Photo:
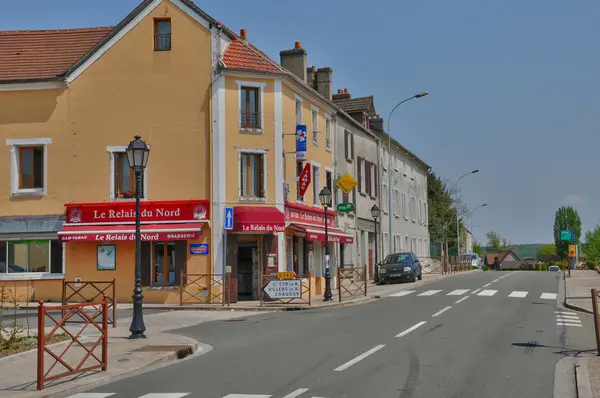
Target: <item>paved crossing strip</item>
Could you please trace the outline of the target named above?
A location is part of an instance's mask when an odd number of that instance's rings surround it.
[[[192,393],[150,393],[148,394],[139,396],[136,398],[182,398],[190,395]],[[106,398],[111,397],[116,398],[121,396],[115,393],[77,393],[79,394],[72,395],[66,398]],[[232,393],[224,396],[221,398],[270,398],[274,397],[273,395],[263,394],[242,394]],[[283,398],[297,398],[309,391],[309,388],[300,388],[282,397]],[[310,398],[325,398],[327,397],[313,396]],[[128,396],[127,398],[132,398]],[[309,398],[309,396],[305,397]]]
[[[413,290],[402,291],[391,294],[387,297],[401,297],[416,294],[417,297],[428,297],[436,295],[457,296],[462,296],[466,297],[475,296],[491,297],[497,294],[500,290],[484,289],[476,289],[472,291],[469,289],[456,289],[446,292],[437,289],[435,290],[427,290],[420,293]],[[501,295],[506,295],[511,298],[525,298],[532,292],[524,291],[514,291],[510,292],[502,292]],[[541,293],[540,298],[542,300],[556,300],[557,296],[557,293]],[[459,303],[465,300],[460,300],[455,303]]]
[[[390,297],[400,297],[408,295],[415,292],[416,291],[402,291],[390,295]]]
[[[451,296],[458,295],[462,295],[468,292],[470,290],[468,289],[457,289],[453,291],[447,294],[447,295]]]
[[[303,394],[309,390],[308,388],[300,388],[287,395],[286,395],[282,398],[296,398]]]
[[[528,292],[524,291],[514,291],[507,297],[510,297],[523,298],[527,296]]]
[[[560,311],[555,311],[557,326],[566,326],[579,327],[583,327],[583,326],[578,314],[574,312]]]
[[[431,296],[436,294],[442,291],[443,290],[429,290],[417,295],[420,296]]]
[[[499,290],[482,290],[481,292],[476,295],[481,296],[491,296],[495,295],[498,291]]]
[[[557,294],[555,293],[542,293],[540,297],[540,299],[556,300],[557,296]]]

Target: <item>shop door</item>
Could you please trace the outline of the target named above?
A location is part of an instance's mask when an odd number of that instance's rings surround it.
[[[240,241],[238,245],[238,259],[237,288],[238,290],[237,295],[239,301],[246,301],[253,300],[255,296],[255,288],[258,281],[259,259],[259,251],[258,240],[254,240],[253,242]]]
[[[229,234],[227,238],[226,263],[227,266],[231,266],[231,277],[228,286],[225,288],[230,290],[227,294],[231,303],[236,303],[238,300],[238,256],[237,235]]]
[[[368,258],[369,270],[369,274],[371,277],[372,279],[373,273],[373,250],[374,249],[370,248],[368,250]]]

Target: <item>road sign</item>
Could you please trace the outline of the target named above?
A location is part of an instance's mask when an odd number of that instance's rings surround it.
[[[568,249],[568,253],[569,257],[576,257],[577,255],[577,245],[569,245]]]
[[[279,272],[277,276],[278,279],[281,280],[288,280],[295,279],[296,275],[295,276],[295,272]]]
[[[563,241],[571,241],[572,239],[572,231],[570,230],[561,230],[560,233],[560,240]]]
[[[272,280],[267,283],[261,290],[268,296],[272,299],[287,299],[302,298],[302,283],[300,279],[294,279],[292,280]]]
[[[348,173],[346,173],[340,177],[336,183],[336,186],[341,190],[347,195],[357,184],[357,181]]]
[[[225,207],[225,214],[224,229],[227,230],[231,230],[233,229],[234,217],[234,211],[233,207]]]
[[[347,213],[351,212],[355,210],[355,206],[353,203],[349,202],[344,202],[346,203],[339,203],[336,208],[337,208],[337,211],[343,213]]]
[[[303,197],[310,184],[311,180],[311,165],[310,163],[306,163],[299,177],[299,197]]]
[[[307,143],[307,129],[306,125],[301,125],[297,124],[296,127],[296,160],[306,160]]]

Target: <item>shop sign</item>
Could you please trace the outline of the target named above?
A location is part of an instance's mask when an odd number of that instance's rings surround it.
[[[236,226],[236,232],[261,233],[284,232],[285,228],[284,224],[265,224],[237,223]]]
[[[349,202],[344,202],[346,203],[339,203],[336,208],[338,212],[344,213],[348,213],[353,211],[355,210],[355,206],[353,203]]]
[[[348,173],[343,174],[336,183],[336,186],[343,191],[344,194],[348,195],[351,190],[357,185],[357,181]]]
[[[193,255],[205,255],[209,254],[209,245],[207,244],[190,244],[190,254]]]
[[[291,222],[295,222],[307,224],[311,224],[317,226],[324,227],[324,214],[312,211],[299,209],[286,206],[285,208],[286,216],[286,220]],[[336,216],[328,214],[327,219],[328,226],[335,227],[336,223]]]
[[[311,182],[311,165],[310,163],[306,163],[299,177],[299,197],[304,197],[305,194]]]
[[[78,241],[99,241],[103,242],[120,241],[135,241],[135,233],[100,233],[96,234],[92,233],[86,234],[85,232],[80,234],[69,234],[59,235],[59,239],[63,242]],[[155,233],[141,233],[141,241],[159,241],[182,240],[192,240],[199,239],[201,233],[197,232],[159,232]]]
[[[296,127],[296,160],[301,161],[306,160],[307,142],[307,126],[298,124]]]
[[[136,216],[135,202],[108,202],[106,203],[87,203],[69,204],[65,205],[66,209],[66,213],[67,223],[79,224],[98,223],[120,223],[135,222]],[[203,200],[179,201],[147,201],[141,202],[141,206],[140,217],[142,222],[152,222],[165,221],[178,222],[194,220],[207,220],[209,217],[209,201]]]
[[[351,237],[343,236],[328,234],[327,239],[328,237],[328,242],[339,243],[350,244],[354,243],[354,239]],[[306,233],[306,240],[318,241],[325,242],[325,234],[317,233]]]

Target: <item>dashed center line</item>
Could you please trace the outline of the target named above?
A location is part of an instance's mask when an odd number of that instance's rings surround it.
[[[398,337],[402,337],[417,329],[418,328],[423,325],[426,324],[426,321],[422,321],[418,323],[409,328],[395,336]]]
[[[446,311],[452,308],[452,306],[448,306],[446,307],[432,315],[434,317],[436,317],[440,315]]]
[[[348,368],[366,358],[376,352],[385,347],[385,345],[378,345],[353,359],[333,370],[336,371],[342,371]]]
[[[478,293],[481,289],[477,289],[475,290],[470,294],[474,295]]]
[[[498,282],[499,280],[499,278],[494,280],[493,279],[492,283]]]
[[[491,283],[488,283],[482,286],[483,288],[487,287],[491,285]]]
[[[471,296],[465,296],[455,302],[455,304],[458,304],[468,299]]]

